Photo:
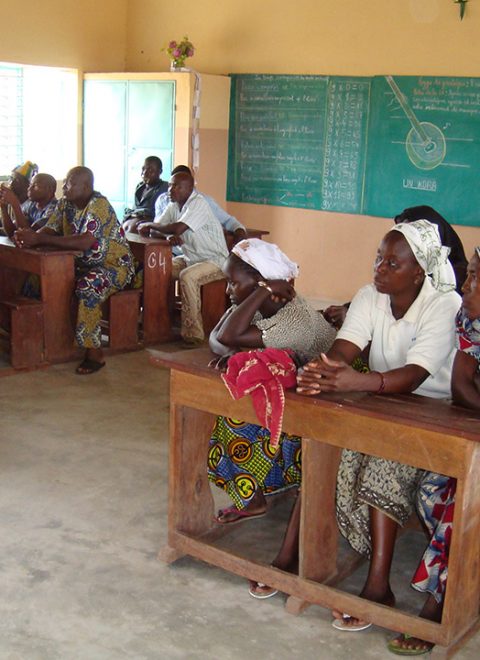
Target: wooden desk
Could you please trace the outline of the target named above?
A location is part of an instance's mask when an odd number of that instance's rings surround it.
[[[302,436],[303,470],[299,576],[290,574],[214,546],[213,503],[206,472],[208,442],[215,415],[220,414],[257,423],[250,399],[232,400],[218,373],[206,367],[211,356],[207,348],[192,351],[170,354],[152,351],[153,364],[171,369],[171,388],[168,543],[159,556],[167,562],[185,555],[190,555],[247,578],[266,583],[292,596],[294,605],[305,601],[340,610],[392,630],[411,634],[436,643],[432,657],[450,657],[476,628],[479,620],[480,492],[480,416],[440,401],[411,395],[379,396],[357,393],[309,398],[287,392],[283,429]],[[335,483],[340,452],[344,447],[457,477],[456,505],[449,565],[449,578],[442,623],[434,623],[392,608],[370,602],[327,585],[338,575],[337,560],[338,531],[335,516]]]
[[[40,277],[41,297],[44,310],[44,343],[45,361],[51,363],[67,361],[75,356],[77,350],[74,344],[74,325],[72,315],[72,298],[75,286],[74,265],[75,251],[62,251],[43,248],[29,249],[16,247],[9,238],[0,237],[0,298],[9,298],[19,295],[27,274],[32,273]]]
[[[135,257],[144,267],[143,292],[143,340],[145,344],[168,341],[172,339],[172,326],[170,296],[170,290],[172,274],[172,260],[171,245],[167,240],[161,239],[145,238],[135,233],[127,233],[127,238],[131,249]]]

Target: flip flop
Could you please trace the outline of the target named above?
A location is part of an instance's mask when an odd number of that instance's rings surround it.
[[[354,618],[347,614],[343,614],[343,619],[334,619],[332,622],[332,626],[338,630],[345,632],[356,632],[368,629],[373,625],[370,623],[366,623],[355,625],[349,625],[346,620]]]
[[[392,653],[397,655],[408,656],[413,656],[424,655],[431,652],[433,645],[428,648],[422,649],[405,649],[392,644],[395,640],[399,638],[397,637],[387,643],[387,649]],[[412,636],[407,634],[403,634],[403,638],[406,640],[411,638]]]
[[[106,365],[105,361],[101,362],[89,359],[84,359],[82,363],[77,367],[75,371],[77,375],[89,375],[98,371]]]
[[[260,513],[252,514],[247,511],[243,509],[237,509],[234,505],[229,507],[219,510],[218,514],[214,518],[215,522],[222,525],[233,524],[240,522],[247,519],[251,519],[264,517],[266,515],[266,511]],[[220,516],[223,516],[230,513],[234,513],[238,516],[236,518],[229,520],[219,520]]]
[[[260,582],[250,582],[249,594],[254,598],[259,599],[267,599],[277,594],[279,590],[269,587],[265,584]],[[266,588],[270,590],[263,593],[257,593],[253,590],[257,587],[261,589]]]

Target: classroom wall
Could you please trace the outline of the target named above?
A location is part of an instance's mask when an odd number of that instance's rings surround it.
[[[126,67],[131,70],[143,71],[166,70],[169,64],[168,56],[160,50],[170,41],[188,35],[198,50],[188,62],[200,72],[218,74],[241,73],[331,74],[370,75],[374,74],[479,76],[480,67],[480,44],[478,38],[480,2],[468,2],[464,20],[460,22],[458,6],[451,0],[341,0],[302,0],[280,3],[276,0],[223,0],[183,0],[181,5],[160,0],[130,0],[128,4],[128,30],[126,44]],[[378,242],[391,225],[391,220],[379,218],[235,203],[228,203],[228,209],[247,225],[270,230],[272,238],[302,265],[297,287],[308,296],[338,300],[348,299],[358,287],[370,280],[373,260]],[[456,227],[469,253],[480,240],[480,229]],[[206,167],[214,163],[221,144],[217,148],[201,149],[201,163]],[[218,195],[218,186],[211,177],[201,177],[202,190]]]
[[[125,70],[127,11],[128,0],[43,0],[25,0],[20,3],[8,2],[4,0],[1,4],[1,19],[0,60],[25,64],[76,68],[82,71],[106,71]]]

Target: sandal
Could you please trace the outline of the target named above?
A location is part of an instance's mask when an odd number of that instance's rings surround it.
[[[349,621],[356,618],[344,613],[341,618],[335,618],[332,622],[332,626],[338,630],[346,632],[356,632],[368,629],[373,624],[365,622],[361,622],[361,619],[358,619],[359,623],[357,624],[350,624]]]
[[[266,511],[258,513],[250,513],[245,509],[238,509],[234,504],[232,506],[219,510],[217,516],[213,519],[219,524],[232,524],[240,522],[247,519],[260,518],[266,516]],[[236,514],[236,517],[228,520],[223,520],[219,518],[229,514]]]
[[[267,599],[277,594],[278,590],[267,585],[263,583],[254,581],[250,581],[249,593],[253,598],[260,599]]]
[[[400,641],[411,639],[419,639],[407,634],[403,634],[391,640],[387,645],[387,649],[392,653],[397,655],[410,656],[414,656],[423,655],[429,653],[432,649],[434,645],[429,643],[422,640],[417,640],[420,642],[429,646],[426,648],[403,648],[393,643],[398,640]]]
[[[89,375],[98,371],[106,365],[105,361],[101,362],[85,358],[80,364],[75,371],[77,375]]]

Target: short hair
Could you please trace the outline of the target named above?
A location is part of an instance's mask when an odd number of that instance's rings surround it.
[[[89,188],[94,189],[94,176],[92,170],[84,166],[77,166],[69,170],[68,174],[75,174],[80,176],[83,181]]]
[[[158,168],[161,173],[163,170],[163,165],[161,160],[159,157],[152,155],[154,156],[149,156],[145,158],[145,162],[154,163]]]
[[[192,173],[189,167],[185,165],[177,165],[171,172],[171,176],[178,173],[188,173],[188,174],[192,175]]]
[[[47,173],[39,173],[33,177],[36,178],[40,178],[43,183],[46,187],[51,189],[53,193],[56,191],[57,186],[57,182],[55,178],[51,175]]]

